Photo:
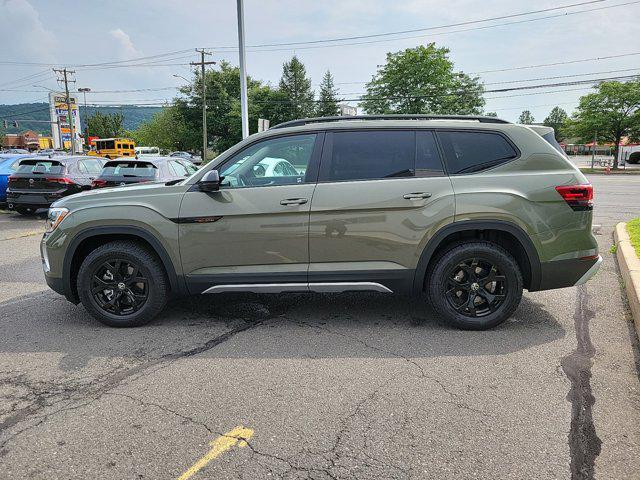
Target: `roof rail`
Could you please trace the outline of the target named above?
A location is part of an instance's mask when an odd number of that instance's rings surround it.
[[[422,114],[389,114],[387,115],[367,115],[345,116],[333,116],[325,117],[307,118],[289,121],[275,125],[271,129],[299,126],[315,123],[333,122],[342,121],[375,120],[457,120],[476,121],[480,123],[496,123],[505,124],[510,122],[495,117],[485,116],[463,115],[444,115]]]

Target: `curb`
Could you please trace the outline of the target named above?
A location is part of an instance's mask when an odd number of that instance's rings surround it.
[[[616,225],[614,232],[614,237],[617,247],[616,254],[619,266],[621,272],[634,322],[637,335],[640,339],[640,260],[631,244],[629,235],[626,228],[626,223],[622,222]]]

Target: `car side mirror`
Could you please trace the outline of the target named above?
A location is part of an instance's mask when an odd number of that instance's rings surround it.
[[[219,191],[220,188],[221,180],[218,170],[211,170],[205,174],[198,183],[198,187],[200,191],[205,192],[212,192]]]

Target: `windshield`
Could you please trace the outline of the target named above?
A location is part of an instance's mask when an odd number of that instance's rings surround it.
[[[153,178],[157,175],[158,170],[156,166],[151,163],[145,162],[109,162],[104,166],[101,176],[125,176]]]

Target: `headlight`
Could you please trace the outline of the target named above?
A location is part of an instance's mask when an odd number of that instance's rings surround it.
[[[48,213],[46,224],[45,232],[48,233],[52,232],[69,213],[69,211],[67,208],[59,207],[49,208]]]

